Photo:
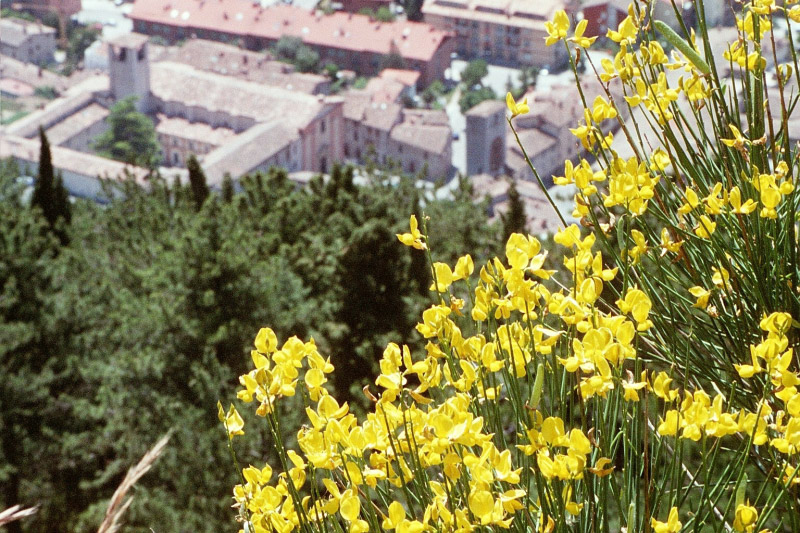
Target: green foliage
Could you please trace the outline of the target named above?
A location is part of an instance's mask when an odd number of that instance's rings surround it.
[[[54,99],[58,96],[56,91],[54,87],[50,86],[40,86],[35,88],[34,94],[42,98],[50,100]]]
[[[135,109],[136,96],[130,96],[118,102],[111,107],[110,112],[106,120],[110,127],[94,141],[94,148],[100,155],[116,160],[149,168],[154,168],[160,159],[160,148],[158,144],[153,123],[148,117]]]
[[[432,105],[445,93],[446,89],[443,83],[439,80],[435,80],[422,92],[421,97],[422,101],[428,106]]]
[[[379,66],[381,70],[389,68],[400,69],[406,68],[405,60],[400,54],[396,53],[391,53],[381,57],[380,64]]]
[[[0,18],[15,18],[32,22],[35,22],[35,17],[29,13],[8,8],[3,8],[0,12]]]
[[[503,233],[503,242],[506,242],[512,233],[526,233],[527,222],[527,218],[525,210],[525,206],[516,187],[516,183],[512,181],[509,186],[508,193],[508,211],[501,216]]]
[[[338,79],[338,74],[340,70],[339,66],[334,63],[329,62],[324,66],[323,70],[325,74],[330,78],[332,82],[336,82]]]
[[[65,369],[60,363],[61,339],[54,330],[47,298],[55,283],[51,263],[56,256],[58,245],[46,226],[46,221],[31,210],[22,208],[21,190],[14,182],[18,173],[15,165],[4,163],[0,175],[0,287],[0,368],[3,378],[0,382],[0,491],[0,502],[6,504],[27,501],[35,503],[45,496],[55,474],[51,468],[57,452],[49,441],[49,435],[58,431],[65,406],[56,401]],[[19,525],[11,524],[9,532],[20,531]],[[69,498],[66,493],[57,497]]]
[[[38,172],[31,201],[32,207],[38,208],[44,217],[49,227],[59,238],[62,243],[67,243],[67,237],[64,225],[68,225],[71,219],[71,214],[68,196],[63,184],[61,176],[55,176],[49,142],[42,126],[40,126],[39,132],[40,142],[40,152]]]
[[[191,154],[187,160],[187,167],[189,175],[189,185],[196,212],[200,210],[210,194],[210,190],[208,186],[206,177],[195,155]]]
[[[88,47],[98,39],[102,32],[95,27],[79,25],[73,25],[68,31],[68,42],[66,52],[66,63],[69,68],[74,68],[83,61],[84,53]]]
[[[488,65],[486,61],[481,59],[477,59],[469,62],[461,73],[461,81],[466,88],[469,89],[477,85],[482,85],[482,79],[488,75]]]
[[[459,104],[462,114],[473,107],[486,100],[496,99],[498,97],[490,87],[483,87],[474,90],[472,89],[465,90],[461,95],[459,99]]]
[[[408,20],[413,21],[419,21],[423,20],[422,7],[424,0],[403,0],[401,4],[402,4],[407,16]]]
[[[301,72],[315,72],[319,70],[320,64],[320,56],[316,51],[304,44],[301,38],[289,36],[283,36],[277,42],[273,48],[273,52],[278,59],[291,63]]]
[[[426,301],[430,279],[423,260],[401,245],[393,235],[406,229],[409,211],[421,214],[420,193],[409,179],[396,183],[376,173],[368,187],[355,186],[352,169],[335,168],[328,183],[317,177],[306,189],[298,189],[282,170],[242,178],[237,195],[231,179],[224,180],[221,194],[211,193],[199,204],[191,186],[171,185],[154,176],[148,191],[126,181],[106,206],[80,201],[73,205],[70,243],[60,248],[31,209],[22,209],[16,167],[3,163],[0,184],[0,369],[4,377],[0,384],[0,509],[17,503],[42,504],[38,515],[22,523],[26,532],[95,532],[112,493],[127,471],[160,435],[176,430],[165,453],[135,488],[136,496],[125,518],[127,531],[224,531],[232,517],[230,487],[236,482],[214,408],[249,364],[252,332],[268,323],[283,337],[312,335],[349,373],[334,384],[345,393],[362,385],[366,371],[372,371],[389,335],[420,347],[413,326]],[[425,199],[425,210],[436,214],[431,238],[445,249],[463,251],[467,242],[491,242],[484,206],[474,206],[467,192],[457,192],[454,200]],[[242,463],[276,460],[263,452],[274,447],[268,437],[250,432],[248,446],[236,449]],[[301,397],[281,414],[293,426],[302,410]]]

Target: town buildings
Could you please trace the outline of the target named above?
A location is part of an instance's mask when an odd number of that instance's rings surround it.
[[[344,144],[343,151],[345,160],[360,164],[371,162],[382,165],[396,164],[403,172],[414,174],[424,171],[427,178],[436,179],[450,176],[452,164],[452,131],[445,111],[412,109],[406,109],[402,104],[413,90],[416,77],[413,72],[388,69],[378,77],[372,79],[364,89],[352,89],[341,94],[344,101]]]
[[[426,21],[440,30],[455,33],[456,51],[465,59],[481,58],[491,62],[513,65],[557,68],[567,62],[565,47],[545,47],[545,22],[551,20],[556,10],[564,8],[564,1],[554,0],[427,0],[422,9]]]
[[[628,14],[628,7],[631,0],[586,0],[581,6],[583,18],[587,20],[587,25],[584,34],[588,37],[605,36],[609,29],[617,30],[619,24]]]
[[[15,0],[14,5],[15,7],[32,13],[36,16],[40,16],[48,12],[53,12],[61,15],[70,16],[77,14],[81,9],[81,0]]]
[[[68,158],[71,151],[90,156],[94,139],[108,128],[106,121],[112,104],[133,95],[137,109],[152,118],[162,151],[164,170],[175,169],[182,172],[190,153],[198,156],[212,186],[219,185],[227,173],[234,178],[276,166],[292,171],[327,172],[337,161],[396,163],[400,169],[434,178],[451,176],[451,129],[444,111],[405,110],[400,102],[413,96],[419,73],[392,68],[369,83],[365,89],[346,92],[341,96],[329,96],[330,80],[324,76],[294,72],[293,67],[268,60],[264,55],[221,43],[193,40],[182,47],[151,47],[147,36],[129,33],[107,42],[108,74],[99,72],[67,91],[44,108],[6,127],[7,149],[21,149],[36,141],[39,126],[44,127],[51,141],[65,160],[80,160],[79,156]]]
[[[20,61],[40,65],[45,65],[53,61],[56,44],[57,30],[39,23],[13,18],[5,18],[0,21],[0,53]]]
[[[199,38],[240,44],[250,50],[261,50],[272,46],[283,36],[297,37],[318,52],[323,62],[331,62],[342,68],[352,70],[364,75],[374,75],[399,60],[406,68],[420,72],[420,82],[423,86],[443,77],[455,45],[452,34],[425,23],[401,21],[393,22],[378,22],[365,15],[342,12],[325,15],[319,12],[281,4],[265,8],[259,4],[232,0],[203,1],[191,0],[176,0],[166,3],[161,0],[137,0],[129,17],[133,20],[135,32],[159,36],[171,42],[189,38]]]

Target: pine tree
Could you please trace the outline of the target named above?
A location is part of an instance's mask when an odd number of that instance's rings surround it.
[[[226,173],[223,178],[221,189],[221,198],[224,203],[229,204],[233,201],[235,190],[233,180],[230,174]]]
[[[512,233],[522,233],[526,232],[527,222],[527,218],[524,204],[517,189],[514,180],[509,184],[508,195],[508,211],[501,217],[503,225],[503,242],[507,241]]]
[[[39,167],[32,197],[31,205],[40,209],[49,227],[59,238],[62,244],[67,244],[67,236],[63,227],[58,225],[58,220],[62,219],[64,224],[69,224],[71,216],[68,194],[64,187],[61,175],[56,177],[52,161],[50,145],[43,127],[40,126],[39,134],[40,138],[40,150]]]
[[[210,194],[210,192],[205,175],[195,155],[191,154],[187,160],[187,167],[189,174],[189,184],[195,206],[195,211],[200,211],[205,201]]]

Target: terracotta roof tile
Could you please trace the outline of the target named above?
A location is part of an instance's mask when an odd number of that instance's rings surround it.
[[[249,36],[276,41],[282,36],[300,37],[308,45],[341,49],[354,52],[383,54],[397,53],[407,59],[428,61],[451,34],[424,23],[401,21],[386,23],[371,20],[368,16],[341,12],[326,15],[283,4],[265,8],[258,4],[234,0],[137,0],[130,15],[130,19],[186,28],[189,32],[193,29],[202,29],[234,35]]]

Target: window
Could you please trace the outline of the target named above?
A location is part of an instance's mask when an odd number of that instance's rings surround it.
[[[173,152],[172,154],[173,158],[173,164],[178,165],[179,163],[179,155],[177,152]]]
[[[326,119],[322,119],[320,122],[320,133],[324,134],[325,133],[326,125]]]

